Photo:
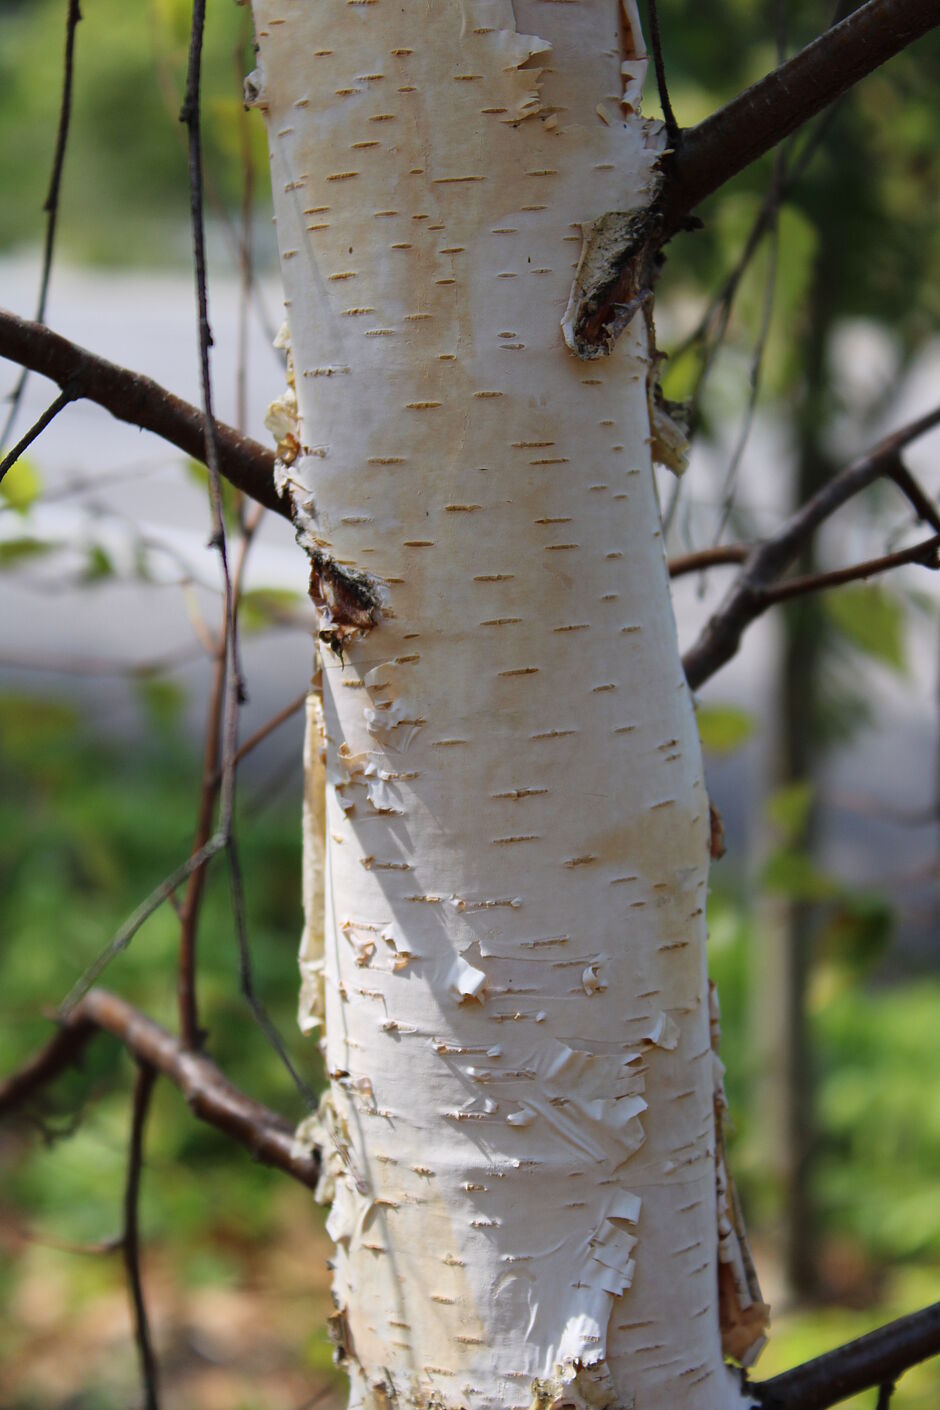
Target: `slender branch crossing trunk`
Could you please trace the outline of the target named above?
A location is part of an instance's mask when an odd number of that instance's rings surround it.
[[[639,312],[609,359],[579,360],[561,333],[616,242],[653,197],[662,132],[636,112],[646,63],[632,0],[561,5],[526,0],[254,0],[261,66],[248,85],[267,122],[299,417],[286,397],[274,415],[325,638],[321,707],[315,699],[307,762],[307,908],[302,1019],[314,1023],[323,990],[330,1092],[322,1114],[332,1187],[337,1342],[351,1374],[353,1406],[635,1406],[637,1410],[723,1410],[746,1401],[722,1354],[752,1349],[756,1296],[720,1156],[720,1066],[714,1053],[704,946],[710,821],[693,710],[678,656],[651,465],[649,329]],[[321,756],[325,761],[324,957],[316,951]]]

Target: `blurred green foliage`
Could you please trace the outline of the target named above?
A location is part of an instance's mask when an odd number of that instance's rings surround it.
[[[110,264],[135,265],[187,261],[190,257],[185,131],[177,119],[184,89],[191,6],[186,0],[146,0],[128,5],[119,0],[96,0],[84,7],[77,33],[72,124],[61,199],[60,227],[63,247],[70,257]],[[0,0],[0,191],[0,250],[39,239],[61,95],[66,5],[56,0]],[[266,146],[260,114],[243,112],[241,81],[253,65],[249,11],[228,1],[209,6],[203,64],[203,128],[210,220],[239,202],[242,182],[241,122],[247,123],[252,162],[260,174],[267,170]],[[262,203],[269,200],[261,181]]]
[[[50,1035],[48,1014],[143,896],[181,861],[189,849],[200,769],[170,727],[163,683],[148,682],[143,701],[148,718],[156,712],[164,729],[121,751],[86,736],[70,708],[44,699],[0,697],[0,928],[3,938],[3,1020],[0,1024],[0,1071],[7,1071]],[[47,1230],[66,1239],[103,1238],[113,1227],[124,1156],[128,1067],[110,1038],[91,1045],[82,1071],[67,1075],[56,1090],[56,1105],[65,1112],[88,1103],[88,1119],[69,1142],[47,1149],[37,1143],[9,1173],[13,1198],[26,1217],[39,1217]],[[150,1190],[152,1228],[190,1235],[206,1220],[250,1232],[264,1230],[270,1178],[213,1131],[184,1117],[178,1099],[166,1091],[158,1103],[154,1152],[164,1174]],[[241,845],[248,881],[248,916],[258,992],[277,1013],[294,1060],[312,1081],[320,1071],[314,1043],[302,1042],[292,1022],[297,986],[295,955],[301,926],[299,876],[299,809],[267,810],[261,827],[245,826]],[[271,1105],[304,1114],[298,1097],[238,992],[235,938],[224,870],[217,864],[207,884],[199,940],[199,991],[210,1053],[240,1086]],[[174,973],[179,923],[168,905],[149,920],[102,980],[170,1026],[175,1026]],[[208,1208],[197,1170],[212,1169],[213,1194]]]
[[[140,708],[161,727],[132,746],[102,743],[68,706],[37,697],[0,696],[0,928],[4,982],[0,1007],[0,1073],[25,1058],[49,1033],[48,1013],[143,895],[178,862],[189,846],[198,767],[175,730],[176,692],[154,705],[149,681]],[[811,1019],[819,1060],[820,1143],[814,1168],[826,1242],[862,1266],[874,1308],[784,1316],[769,1365],[779,1368],[930,1297],[929,1282],[940,1270],[940,1220],[934,1176],[940,1165],[940,1093],[922,1075],[940,1070],[940,981],[873,991],[859,987],[855,949],[852,986],[818,986]],[[176,1091],[160,1083],[150,1127],[143,1213],[148,1248],[158,1249],[183,1289],[240,1289],[248,1297],[246,1266],[274,1240],[287,1238],[279,1203],[284,1182],[189,1115]],[[110,1236],[118,1225],[129,1114],[130,1064],[117,1043],[102,1037],[90,1045],[81,1069],[64,1075],[38,1110],[47,1139],[28,1127],[5,1127],[3,1154],[6,1217],[46,1239],[93,1241]],[[314,1044],[296,1033],[296,945],[301,922],[298,801],[244,817],[240,828],[257,983],[296,1062],[314,1084],[321,1080]],[[299,1119],[303,1106],[238,994],[235,943],[225,877],[218,865],[208,886],[200,933],[200,994],[211,1054],[242,1089]],[[759,937],[739,893],[718,888],[710,902],[711,968],[721,995],[723,1046],[734,1131],[731,1159],[751,1209],[766,1205],[760,1156],[749,1145],[752,1063],[749,1036],[749,969]],[[168,906],[152,917],[104,978],[105,982],[172,1027],[178,921]],[[119,1282],[115,1264],[41,1248],[40,1253],[78,1308]],[[925,1368],[901,1383],[896,1410],[925,1410],[940,1390],[940,1368]],[[82,1408],[119,1406],[134,1373],[129,1358],[124,1379],[81,1401]],[[783,839],[806,800],[793,789],[773,804]],[[312,1376],[329,1368],[329,1344],[319,1332],[303,1355]],[[23,1267],[0,1260],[0,1296],[16,1300]],[[0,1327],[0,1359],[13,1353],[20,1330],[14,1317]],[[833,881],[826,898],[837,912],[849,899]],[[13,1401],[18,1410],[40,1410],[41,1401]]]

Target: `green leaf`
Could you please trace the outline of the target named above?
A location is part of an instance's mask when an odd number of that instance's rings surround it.
[[[238,525],[238,511],[239,493],[226,479],[220,479],[220,485],[223,519],[227,531],[233,531]],[[185,463],[186,474],[196,484],[203,487],[208,498],[209,492],[209,471],[200,461],[190,458]]]
[[[81,575],[81,582],[85,584],[97,583],[113,577],[115,573],[113,562],[104,549],[97,545],[93,545],[88,548],[86,555],[86,563]]]
[[[42,556],[59,547],[56,543],[40,540],[33,537],[25,536],[0,541],[0,570],[16,566],[23,561]]]
[[[262,587],[242,593],[239,604],[239,628],[246,633],[260,631],[279,622],[296,621],[298,608],[305,600],[302,595],[291,590],[271,587]]]
[[[729,706],[702,706],[697,713],[698,727],[703,750],[710,754],[727,755],[742,747],[754,734],[757,723],[751,714],[737,707]]]
[[[906,672],[905,645],[905,625],[902,607],[895,596],[876,586],[859,585],[845,587],[837,591],[823,595],[822,600],[826,612],[830,619],[855,648],[901,674]]]
[[[0,497],[13,509],[22,515],[26,514],[42,488],[42,481],[34,462],[29,457],[21,456],[0,481]]]
[[[791,844],[804,832],[813,800],[814,790],[812,782],[805,780],[781,787],[775,791],[765,803],[765,811],[768,819],[784,836],[787,843]]]

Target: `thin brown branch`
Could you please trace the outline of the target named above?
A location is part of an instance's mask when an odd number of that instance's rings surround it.
[[[935,0],[869,0],[788,60],[693,128],[684,130],[670,167],[664,217],[667,232],[673,232],[699,203],[900,51],[940,24],[940,12]]]
[[[0,1117],[9,1116],[34,1098],[43,1088],[78,1061],[86,1044],[99,1032],[112,1033],[137,1059],[148,1063],[180,1090],[195,1116],[242,1145],[260,1162],[278,1169],[311,1189],[316,1188],[320,1165],[319,1152],[307,1153],[295,1145],[292,1125],[286,1119],[238,1091],[207,1056],[186,1051],[176,1037],[116,995],[99,987],[87,993],[44,1048],[0,1085]]]
[[[916,563],[934,570],[940,567],[940,533],[908,548],[844,568],[790,579],[765,591],[764,604],[768,606],[812,593],[816,593],[857,581],[863,581],[898,567]]]
[[[200,797],[193,851],[197,852],[204,847],[210,836],[215,807],[223,775],[220,763],[228,655],[229,611],[225,603],[219,642],[216,651],[208,707]],[[181,1037],[185,1047],[199,1048],[203,1035],[199,1026],[196,990],[196,948],[199,914],[207,869],[207,862],[192,872],[180,910],[180,937],[177,987]],[[262,506],[256,506],[256,512],[245,521],[239,554],[230,588],[233,602],[233,611],[237,614],[244,571],[248,553],[264,512]],[[237,767],[241,751],[235,751],[232,768]]]
[[[75,399],[75,394],[67,384],[57,397],[0,462],[0,482],[28,448],[65,406]]]
[[[617,306],[628,303],[635,285],[648,281],[656,252],[678,231],[690,225],[690,215],[702,201],[832,103],[864,77],[940,23],[938,0],[870,0],[695,127],[681,131],[679,143],[663,161],[663,185],[658,201],[650,208],[633,245],[623,252],[619,272],[574,329],[581,356],[592,357],[608,353],[616,340]]]
[[[239,293],[236,381],[236,420],[239,431],[244,432],[247,421],[247,404],[250,301],[254,279],[252,224],[254,197],[254,165],[252,154],[249,112],[243,101],[245,58],[252,42],[252,21],[250,11],[246,8],[243,12],[240,34],[234,50],[234,77],[238,99],[238,120],[240,159],[242,176],[241,222],[238,239]]]
[[[10,1230],[14,1238],[20,1242],[71,1254],[95,1257],[108,1256],[120,1250],[123,1244],[123,1235],[116,1235],[97,1241],[83,1242],[61,1239],[26,1228],[14,1224]]]
[[[66,31],[63,78],[57,133],[49,186],[43,210],[47,217],[36,316],[36,323],[44,323],[53,259],[62,178],[71,118],[76,30],[82,17],[78,0],[68,0],[66,15]],[[0,437],[0,448],[5,444],[18,414],[28,375],[28,370],[24,365],[10,398],[10,406]]]
[[[688,574],[705,570],[715,566],[738,565],[745,563],[753,550],[752,544],[721,545],[676,556],[668,561],[669,578],[677,578]]]
[[[200,363],[206,434],[205,460],[208,467],[214,528],[213,541],[219,552],[225,588],[225,630],[222,638],[229,658],[223,717],[221,776],[219,784],[219,829],[224,839],[239,960],[240,987],[255,1020],[310,1107],[316,1106],[312,1091],[297,1071],[255,987],[250,953],[242,873],[235,829],[235,795],[238,706],[245,700],[238,645],[237,595],[230,576],[221,495],[218,436],[213,410],[209,351],[213,339],[209,328],[203,199],[200,108],[201,72],[206,0],[194,0],[186,90],[180,119],[188,128],[189,171],[195,278],[198,310]]]
[[[60,1008],[60,1016],[66,1021],[76,1011],[80,1002],[107,967],[131,942],[144,923],[169,899],[182,883],[226,846],[226,836],[218,831],[199,849],[191,854],[189,858],[161,881],[118,930],[111,940],[100,952],[75,983]]]
[[[157,1363],[152,1343],[144,1293],[140,1259],[139,1230],[139,1197],[143,1158],[144,1133],[156,1074],[155,1069],[146,1062],[138,1062],[134,1085],[131,1129],[124,1197],[124,1227],[121,1244],[133,1314],[135,1338],[140,1364],[144,1410],[159,1410]]]
[[[205,419],[201,411],[150,378],[107,361],[43,327],[0,308],[0,355],[48,378],[60,386],[73,385],[75,397],[94,401],[120,420],[158,435],[196,460],[205,460]],[[266,447],[219,421],[218,430],[219,470],[235,487],[284,518],[291,518],[290,503],[278,495],[273,481],[274,454]]]
[[[196,985],[196,945],[199,912],[207,873],[207,862],[190,873],[180,910],[180,929],[177,989],[181,1040],[187,1049],[198,1049],[203,1039],[198,1017]],[[224,638],[216,650],[208,704],[199,805],[193,847],[194,853],[199,852],[208,840],[211,832],[220,775],[219,762],[227,654]]]
[[[914,1365],[940,1353],[940,1306],[940,1301],[922,1310],[896,1320],[871,1333],[766,1381],[748,1387],[757,1394],[764,1410],[824,1410],[864,1390],[894,1382],[902,1373]]]
[[[902,463],[899,461],[887,471],[889,476],[908,499],[921,521],[927,523],[940,534],[940,512],[935,502],[929,497]]]
[[[684,658],[685,675],[692,689],[697,689],[733,657],[739,646],[744,630],[773,602],[768,593],[820,526],[848,500],[882,477],[893,477],[900,464],[901,451],[910,443],[940,423],[940,406],[886,437],[874,449],[842,470],[785,522],[778,532],[754,548],[718,610],[714,614]]]
[[[235,757],[237,765],[251,752],[304,706],[309,692],[305,691],[285,706],[256,730],[239,748]]]
[[[658,0],[647,0],[648,25],[658,91],[668,142],[672,148],[679,140],[680,134],[668,91],[661,40],[658,9]]]
[[[204,653],[202,645],[192,645],[162,657],[136,662],[127,662],[113,658],[90,656],[67,656],[43,657],[26,654],[0,654],[0,667],[8,669],[94,677],[112,677],[133,680],[149,680],[180,668],[202,658]]]

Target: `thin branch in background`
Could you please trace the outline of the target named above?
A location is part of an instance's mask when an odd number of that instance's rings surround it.
[[[663,214],[663,237],[681,229],[690,212],[717,189],[785,139],[885,62],[940,24],[936,0],[869,0],[693,128],[685,129],[671,167]],[[598,325],[608,320],[609,313],[602,309],[597,314]]]
[[[220,831],[164,879],[137,908],[76,982],[59,1008],[59,1018],[67,1021],[84,997],[107,967],[131,942],[142,926],[194,871],[226,847],[226,836]]]
[[[212,403],[210,352],[213,340],[209,322],[203,199],[203,183],[200,103],[202,50],[205,20],[205,0],[194,0],[185,98],[180,112],[180,120],[187,127],[189,183],[198,327],[198,342],[204,418],[205,460],[209,473],[210,503],[213,522],[212,544],[218,549],[225,586],[226,605],[230,608],[231,588],[221,490],[219,441]],[[230,653],[234,651],[234,644],[229,642]]]
[[[647,0],[648,25],[658,91],[669,147],[674,149],[682,138],[671,103],[668,91],[661,41],[658,8],[658,0]]]
[[[214,650],[214,666],[208,704],[200,797],[193,851],[202,848],[209,837],[222,779],[221,755],[227,669],[228,605],[224,604],[219,638]],[[180,934],[177,989],[181,1037],[186,1047],[195,1048],[201,1046],[203,1035],[199,1025],[196,986],[196,951],[199,916],[207,868],[206,863],[191,874],[180,910]],[[256,505],[254,514],[242,523],[243,536],[232,582],[233,611],[237,613],[247,555],[264,511]],[[232,767],[237,767],[238,755],[236,751]]]
[[[940,568],[940,535],[934,535],[929,539],[899,551],[843,568],[796,578],[766,589],[763,595],[765,604],[769,606],[801,596],[824,591],[854,582],[863,581],[905,565],[918,564],[933,570]]]
[[[132,663],[100,657],[83,656],[79,657],[57,656],[53,659],[14,654],[0,654],[0,668],[81,676],[143,680],[154,678],[203,658],[203,649],[199,646],[190,646],[168,656]]]
[[[251,295],[254,282],[254,259],[252,233],[252,221],[254,202],[254,168],[251,146],[250,114],[243,101],[244,65],[244,53],[252,38],[252,24],[250,11],[246,8],[243,12],[240,38],[234,52],[235,77],[239,99],[238,108],[239,143],[242,179],[241,223],[238,248],[239,260],[239,303],[237,344],[238,350],[236,374],[236,423],[238,430],[244,433],[247,425],[248,359],[249,345],[249,319]]]
[[[782,153],[777,156],[771,190],[771,199],[774,212],[770,232],[770,245],[760,325],[752,355],[748,375],[748,398],[738,437],[725,472],[722,488],[719,520],[714,537],[715,545],[720,542],[733,510],[740,467],[753,427],[760,390],[762,368],[772,321],[776,290],[779,253],[779,196],[781,183]]]
[[[772,231],[776,246],[771,265],[770,281],[778,258],[779,242],[779,214],[784,202],[802,177],[827,138],[841,107],[839,98],[812,124],[805,137],[799,132],[793,133],[782,146],[774,165],[774,175],[742,246],[737,260],[695,327],[670,354],[671,362],[676,363],[697,344],[701,343],[700,364],[689,400],[689,440],[694,437],[700,418],[700,408],[705,386],[724,341],[739,288],[768,231]],[[668,536],[683,492],[684,478],[674,481],[663,519],[664,534]],[[776,5],[777,58],[782,61],[786,40],[785,4]],[[846,0],[839,0],[829,25],[830,29],[845,18]],[[750,408],[740,440],[741,454],[748,438],[753,412]],[[762,341],[759,337],[757,351],[762,358]],[[753,391],[755,378],[752,371],[751,384]],[[751,409],[757,399],[752,395]]]
[[[229,843],[228,851],[230,885],[238,948],[240,988],[256,1022],[293,1081],[298,1092],[311,1112],[316,1112],[319,1100],[314,1091],[296,1069],[281,1037],[256,989],[249,944],[243,882],[239,855],[237,849]]]
[[[237,618],[238,601],[229,570],[222,505],[217,432],[212,407],[210,358],[211,332],[209,327],[202,187],[203,183],[200,126],[201,61],[205,19],[205,0],[194,0],[186,91],[180,117],[188,129],[190,195],[199,331],[199,346],[206,433],[206,461],[209,471],[215,545],[219,551],[225,586],[226,627],[225,638],[229,664],[223,721],[219,814],[219,827],[227,857],[239,960],[240,988],[256,1021],[310,1109],[316,1109],[316,1096],[296,1069],[255,987],[248,937],[243,881],[234,824],[238,708],[245,697],[238,651]]]
[[[178,952],[177,987],[180,1033],[184,1046],[193,1050],[201,1047],[205,1035],[199,1024],[196,985],[196,947],[199,913],[209,859],[191,872],[179,910],[180,932]],[[207,709],[201,785],[193,849],[195,854],[203,848],[211,832],[220,776],[219,758],[226,673],[226,646],[224,633],[216,647]]]
[[[12,1229],[14,1237],[22,1242],[56,1251],[85,1256],[97,1257],[110,1255],[120,1250],[123,1245],[123,1235],[115,1235],[108,1238],[92,1242],[78,1242],[36,1233],[32,1230],[14,1225]]]
[[[843,504],[882,477],[896,482],[903,449],[940,423],[940,405],[883,439],[877,446],[838,473],[786,520],[777,532],[754,548],[725,598],[682,659],[688,684],[695,691],[737,653],[744,630],[771,604],[770,590],[823,522],[832,516]],[[922,503],[927,498],[918,487],[917,501]],[[907,492],[904,472],[899,487]]]
[[[0,462],[0,482],[25,451],[55,418],[63,408],[76,398],[76,392],[67,385],[26,433]]]
[[[717,546],[673,557],[668,562],[669,578],[677,578],[695,572],[700,572],[716,566],[730,566],[745,563],[753,550],[753,546],[748,544],[734,544]]]
[[[0,308],[0,355],[41,374],[63,387],[71,382],[76,396],[95,402],[120,420],[158,436],[204,464],[206,452],[206,421],[203,413],[150,378],[103,359],[37,323],[26,320]],[[221,471],[234,486],[290,522],[291,501],[279,495],[274,484],[274,451],[224,424],[215,423]]]
[[[30,503],[43,507],[79,496],[92,495],[118,484],[140,481],[146,476],[162,473],[166,468],[165,457],[159,461],[143,460],[124,464],[118,469],[91,474],[76,473],[75,477],[55,487],[43,486]],[[10,504],[0,504],[0,512],[15,512]],[[80,399],[82,394],[77,388],[74,399]]]
[[[157,1363],[151,1337],[142,1280],[139,1235],[139,1197],[143,1158],[144,1132],[156,1075],[155,1069],[148,1063],[139,1061],[136,1072],[133,1095],[131,1131],[124,1196],[124,1225],[121,1245],[133,1312],[135,1338],[139,1356],[144,1410],[159,1410]]]
[[[203,174],[208,205],[217,222],[232,265],[241,268],[242,247],[237,228],[213,181],[211,170],[205,170]],[[156,27],[152,34],[152,45],[156,75],[167,111],[178,115],[178,98],[173,67],[165,47],[160,44],[160,31]],[[276,328],[265,302],[261,286],[252,269],[251,286],[251,300],[264,343],[283,367],[285,360],[284,354],[274,347]],[[245,30],[248,36],[242,48],[235,53],[238,67],[238,89],[239,107],[244,112],[244,76],[243,55],[250,50],[251,27],[246,6]],[[185,145],[186,134],[181,134]]]
[[[760,388],[762,367],[771,325],[776,293],[779,253],[779,217],[786,184],[788,162],[797,137],[793,137],[776,152],[770,183],[760,210],[734,270],[726,281],[727,297],[722,305],[717,338],[710,345],[704,344],[702,361],[691,401],[690,431],[694,433],[705,383],[724,340],[731,314],[734,298],[746,268],[766,234],[771,237],[760,322],[748,372],[748,396],[739,432],[723,477],[719,517],[713,541],[716,546],[721,540],[733,510],[740,467],[753,428]],[[774,0],[777,64],[781,65],[786,58],[787,39],[786,0]],[[681,489],[681,481],[677,481],[663,527],[668,532]],[[708,329],[707,319],[701,326]]]
[[[769,187],[742,246],[740,255],[722,285],[705,310],[696,326],[670,354],[671,361],[678,361],[698,342],[707,340],[712,347],[722,341],[735,298],[742,279],[768,230],[776,217],[778,201],[772,187]],[[797,133],[787,141],[785,151],[788,158],[781,181],[780,200],[787,196],[808,168],[812,159],[820,149],[839,111],[839,104],[835,104],[815,122],[799,151],[794,151],[801,139]],[[718,318],[718,331],[709,337],[709,330]]]
[[[251,752],[292,716],[302,709],[306,701],[309,692],[305,691],[286,705],[253,733],[239,748],[234,758],[237,765]]]
[[[888,468],[887,475],[908,499],[921,521],[930,525],[936,532],[940,533],[940,513],[935,502],[924,491],[899,458],[895,463]]]
[[[294,1123],[239,1091],[207,1056],[186,1051],[175,1036],[117,995],[97,987],[91,990],[59,1027],[50,1041],[20,1068],[0,1082],[0,1119],[20,1112],[66,1069],[78,1063],[89,1041],[99,1033],[108,1033],[118,1039],[136,1059],[146,1062],[179,1089],[193,1114],[249,1151],[253,1158],[286,1174],[312,1190],[317,1186],[320,1169],[319,1151],[306,1149],[295,1139]]]
[[[62,177],[71,117],[76,29],[82,17],[78,0],[67,0],[64,68],[58,127],[49,187],[43,210],[47,217],[39,293],[35,321],[41,324],[45,322],[45,313],[52,266]],[[6,444],[19,410],[28,376],[28,370],[24,367],[10,396],[11,404],[0,437],[0,449]]]
[[[209,321],[203,197],[203,172],[201,138],[201,76],[206,0],[194,0],[185,95],[179,119],[187,128],[190,202],[198,324],[198,341],[205,427],[205,458],[208,470],[213,532],[211,541],[218,551],[224,586],[224,622],[221,647],[225,705],[222,711],[222,773],[220,787],[220,827],[231,864],[235,847],[233,827],[238,708],[245,695],[238,653],[237,609],[229,566],[222,501],[218,436],[213,409],[210,355],[212,336]],[[195,1012],[194,959],[193,951],[180,957],[190,965],[190,975],[180,975],[181,988],[187,986],[190,1004],[184,1011],[184,1040],[190,1047],[198,1043],[198,1020]],[[206,777],[214,776],[216,761],[212,761]]]

